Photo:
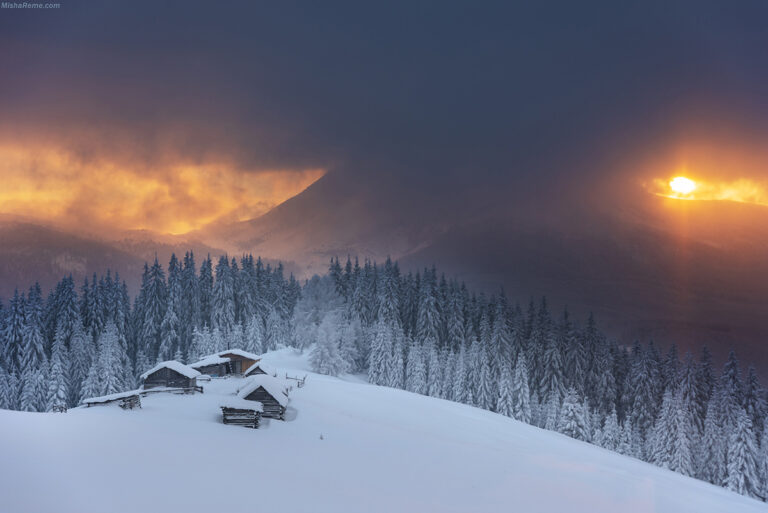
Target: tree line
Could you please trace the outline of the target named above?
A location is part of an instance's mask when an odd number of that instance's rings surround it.
[[[55,408],[77,406],[82,399],[132,389],[138,384],[137,377],[159,361],[172,360],[191,362],[200,356],[231,347],[240,347],[259,353],[291,342],[291,315],[302,288],[292,275],[286,278],[282,264],[274,267],[248,255],[238,260],[221,255],[215,266],[210,257],[203,260],[198,271],[193,253],[188,252],[181,263],[173,254],[166,271],[157,260],[144,266],[140,290],[131,304],[126,283],[111,272],[85,280],[78,290],[71,276],[63,278],[44,300],[39,284],[35,284],[25,293],[15,292],[6,305],[0,304],[0,408],[28,411],[47,411]]]
[[[680,357],[673,343],[665,353],[652,343],[620,346],[600,332],[592,315],[580,326],[566,311],[554,316],[545,300],[522,307],[508,301],[503,291],[490,297],[470,292],[464,284],[438,275],[434,267],[418,273],[401,273],[397,263],[387,260],[383,266],[334,259],[326,277],[314,279],[307,284],[297,307],[296,329],[305,344],[314,343],[310,358],[315,370],[322,373],[365,372],[372,383],[473,405],[664,467],[760,499],[768,497],[768,435],[766,395],[752,366],[744,377],[734,351],[720,373],[716,372],[706,346],[696,358],[690,352]]]

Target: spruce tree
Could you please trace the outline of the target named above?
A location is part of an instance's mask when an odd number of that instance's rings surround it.
[[[542,381],[540,384],[541,397],[547,402],[554,400],[559,403],[565,395],[565,385],[563,375],[563,368],[559,344],[552,330],[549,330],[544,340],[545,345],[542,362]]]
[[[721,391],[715,391],[708,404],[704,425],[703,438],[699,447],[696,464],[696,474],[699,478],[716,485],[723,485],[726,474],[725,464],[726,460],[726,442],[723,421]]]
[[[142,346],[150,359],[156,359],[160,343],[161,327],[167,307],[167,293],[165,281],[165,275],[156,257],[146,276],[146,282],[142,287],[145,292],[141,333]]]
[[[531,423],[531,411],[530,394],[528,382],[528,374],[525,356],[522,352],[518,357],[514,373],[512,388],[512,416],[517,420],[527,423]]]
[[[462,346],[456,358],[452,395],[453,400],[459,403],[468,404],[468,385],[466,380],[467,372],[467,366],[466,362],[467,356],[465,348]]]
[[[213,292],[211,312],[211,320],[213,328],[217,328],[225,335],[229,333],[235,324],[235,295],[233,274],[227,256],[221,256],[216,267],[216,279],[213,288]]]
[[[70,342],[70,349],[68,399],[68,407],[75,407],[79,402],[81,397],[83,384],[88,374],[94,354],[94,347],[90,338],[85,332],[83,327],[78,323],[74,327],[72,336]]]
[[[614,408],[607,417],[599,435],[595,439],[598,445],[606,449],[614,451],[618,451],[622,433],[621,428],[618,422],[618,417]]]
[[[578,440],[589,441],[589,430],[583,404],[574,388],[569,388],[563,401],[559,420],[558,431],[565,435]]]
[[[729,438],[727,457],[727,473],[725,484],[727,488],[741,494],[757,497],[761,491],[762,485],[758,473],[757,446],[749,417],[741,407],[737,412],[735,424]]]
[[[212,326],[213,292],[213,277],[212,262],[210,255],[201,263],[200,272],[198,279],[198,289],[200,309],[200,326]]]
[[[25,336],[25,297],[16,290],[10,302],[4,325],[2,355],[2,362],[5,363],[6,370],[10,376],[20,369],[20,349],[24,347],[23,337]]]
[[[420,394],[426,394],[426,382],[427,378],[425,365],[421,346],[414,341],[410,345],[407,355],[406,370],[407,368],[406,381],[406,390]]]
[[[566,309],[559,329],[562,340],[561,346],[564,351],[563,359],[564,373],[566,381],[565,386],[574,388],[579,394],[584,395],[584,378],[587,368],[586,355],[583,343],[583,338],[579,336],[574,328]]]
[[[370,383],[380,385],[385,385],[389,380],[388,372],[389,368],[389,360],[392,350],[393,342],[391,338],[391,333],[386,324],[383,320],[379,320],[375,326],[374,336],[372,340],[368,368],[368,379]]]
[[[442,393],[442,384],[443,378],[441,365],[437,349],[432,344],[428,348],[427,384],[427,395],[434,397],[441,397]]]
[[[175,351],[180,348],[180,341],[178,333],[180,328],[178,318],[176,314],[176,299],[173,295],[169,295],[168,306],[160,328],[160,343],[157,361],[160,362],[172,360]]]
[[[501,378],[499,381],[499,385],[498,398],[496,402],[496,410],[499,414],[512,417],[514,409],[513,392],[513,379],[511,371],[508,366],[504,366],[501,370]]]
[[[680,372],[679,384],[681,405],[684,410],[689,412],[691,420],[695,429],[694,434],[700,436],[703,432],[703,423],[706,410],[701,411],[701,408],[705,406],[699,399],[700,390],[697,380],[697,368],[695,364],[691,352],[686,352]]]
[[[30,370],[36,370],[41,368],[46,358],[44,347],[42,316],[42,299],[39,284],[36,284],[30,288],[24,310],[24,321],[21,342],[22,344],[19,350],[19,369],[23,372]]]
[[[763,422],[767,412],[765,396],[764,391],[760,385],[754,366],[749,366],[748,375],[744,389],[744,408],[752,424],[755,433],[762,433],[763,427]]]
[[[54,340],[52,350],[52,354],[50,362],[50,371],[48,377],[49,388],[47,409],[51,410],[55,408],[68,406],[69,402],[69,394],[68,385],[69,381],[68,370],[68,365],[69,357],[67,349],[61,336],[57,336]]]
[[[540,412],[539,427],[552,431],[558,431],[560,427],[560,418],[561,408],[563,405],[560,400],[556,395],[552,395],[549,399],[542,402],[542,408]]]
[[[389,359],[388,380],[389,378],[388,386],[395,388],[401,389],[405,388],[405,373],[404,350],[404,337],[401,332],[396,334],[393,349],[393,356]]]
[[[262,319],[258,315],[252,314],[245,328],[245,350],[257,354],[264,352],[264,327]]]
[[[345,371],[345,364],[339,352],[338,327],[336,323],[336,317],[331,315],[326,315],[320,325],[318,331],[317,342],[310,354],[310,364],[314,372],[327,375],[336,376]]]
[[[496,392],[492,380],[492,375],[487,348],[481,347],[479,357],[480,355],[478,378],[475,400],[475,405],[481,408],[489,410],[493,410],[495,404]]]

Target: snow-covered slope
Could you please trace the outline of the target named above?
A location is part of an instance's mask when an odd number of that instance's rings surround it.
[[[158,394],[142,398],[142,410],[124,411],[115,405],[72,410],[65,414],[42,414],[0,411],[0,511],[5,513],[140,512],[178,511],[187,513],[216,511],[305,512],[509,512],[730,512],[767,511],[765,504],[554,433],[540,430],[492,413],[462,405],[362,383],[353,377],[343,380],[309,373],[305,388],[293,390],[287,422],[267,421],[257,430],[221,424],[218,405],[244,382],[236,377],[204,383],[206,393],[189,396]],[[306,358],[287,349],[265,355],[264,361],[284,374],[305,375]]]

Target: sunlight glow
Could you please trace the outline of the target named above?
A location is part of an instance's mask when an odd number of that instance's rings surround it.
[[[693,192],[697,188],[696,183],[692,180],[688,178],[680,176],[677,176],[670,181],[669,185],[673,192],[679,194],[683,195],[687,195]]]
[[[722,181],[698,179],[694,180],[683,176],[676,176],[671,179],[655,179],[650,184],[646,184],[646,189],[655,195],[679,200],[726,201],[754,204],[768,206],[768,183],[744,178],[732,181]]]

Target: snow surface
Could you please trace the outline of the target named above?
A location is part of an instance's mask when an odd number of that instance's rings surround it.
[[[247,378],[238,393],[238,397],[244,399],[249,395],[260,387],[265,389],[281,406],[286,407],[289,401],[287,393],[285,392],[290,385],[283,380],[267,375],[260,374]]]
[[[411,512],[633,513],[638,512],[673,513],[681,512],[714,513],[767,512],[766,504],[678,474],[476,408],[359,382],[356,376],[339,379],[308,373],[305,357],[288,349],[264,355],[264,360],[281,372],[308,374],[305,387],[293,389],[286,422],[264,418],[258,430],[222,424],[220,407],[247,380],[237,377],[213,380],[200,395],[153,394],[142,400],[142,409],[123,411],[116,403],[97,408],[76,408],[64,414],[0,411],[0,512],[9,513],[125,513],[243,511],[243,504],[250,504],[261,512],[310,513]]]
[[[188,378],[195,378],[201,375],[201,373],[194,369],[184,364],[174,360],[161,362],[143,374],[140,377],[143,382],[146,378],[151,374],[163,368],[169,368]]]

